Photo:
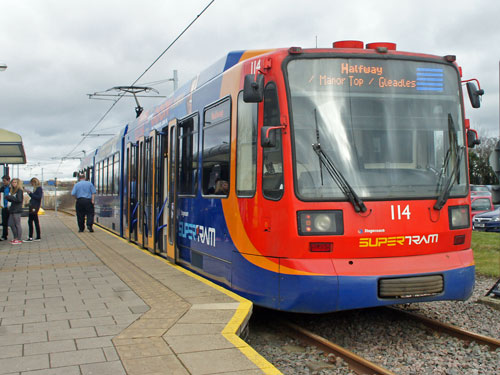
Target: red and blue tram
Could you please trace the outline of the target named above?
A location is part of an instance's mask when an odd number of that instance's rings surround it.
[[[452,55],[436,56],[397,51],[393,43],[336,42],[330,49],[307,49],[297,48],[232,52],[176,91],[163,104],[145,111],[85,161],[81,167],[97,186],[96,222],[130,241],[204,276],[265,307],[279,310],[316,313],[401,303],[467,299],[473,290],[475,265],[471,248],[470,204],[467,149],[475,144],[475,134],[465,118],[460,69]],[[471,81],[466,85],[474,107],[478,107],[480,92]]]

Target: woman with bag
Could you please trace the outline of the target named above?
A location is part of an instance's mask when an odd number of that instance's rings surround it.
[[[14,239],[9,243],[16,245],[23,243],[20,239],[22,235],[21,218],[22,209],[23,203],[23,184],[21,180],[17,178],[13,178],[11,182],[11,186],[10,190],[9,195],[4,198],[10,203],[9,212],[9,218],[8,222],[13,234]]]
[[[28,225],[29,227],[29,235],[27,239],[22,242],[41,241],[41,234],[38,213],[41,205],[41,201],[43,196],[43,191],[39,180],[35,177],[30,180],[30,182],[33,187],[33,192],[27,192],[31,199],[29,205]],[[34,223],[37,235],[36,238],[33,238],[33,223]]]

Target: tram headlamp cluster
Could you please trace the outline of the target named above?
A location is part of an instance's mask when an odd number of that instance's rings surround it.
[[[299,235],[336,235],[343,234],[343,216],[342,211],[338,210],[333,211],[300,211],[297,213],[298,217],[298,227]]]
[[[465,205],[463,206],[451,206],[448,208],[449,218],[449,225],[450,229],[460,229],[469,228],[470,224],[470,220],[469,207]]]

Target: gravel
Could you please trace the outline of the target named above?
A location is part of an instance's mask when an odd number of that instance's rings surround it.
[[[498,374],[500,370],[500,349],[491,352],[488,348],[474,343],[469,344],[447,335],[440,335],[411,320],[403,319],[386,309],[379,308],[347,311],[321,315],[281,314],[256,308],[250,324],[250,332],[247,342],[285,374],[309,374],[313,375],[334,374],[353,374],[344,362],[331,355],[327,356],[321,351],[284,335],[276,326],[275,322],[278,317],[292,318],[296,323],[369,360],[398,374],[418,375],[423,374]],[[478,276],[473,295],[468,301],[449,301],[400,305],[398,307],[484,335],[500,339],[500,312],[488,306],[477,302],[494,284],[494,279]]]

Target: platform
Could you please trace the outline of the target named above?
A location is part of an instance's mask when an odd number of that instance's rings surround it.
[[[0,242],[0,374],[58,375],[125,374],[279,374],[280,372],[238,337],[250,317],[252,306],[250,302],[204,279],[147,252],[104,230],[96,228],[94,233],[77,233],[76,218],[52,212],[40,217],[42,232],[42,241],[12,245],[6,241]],[[23,234],[27,236],[27,220],[23,218]]]

